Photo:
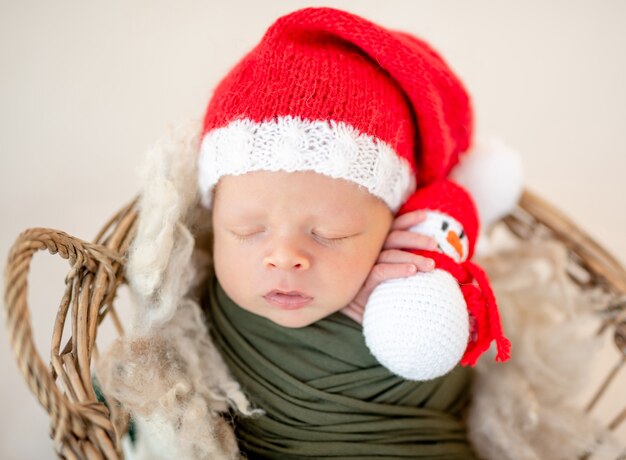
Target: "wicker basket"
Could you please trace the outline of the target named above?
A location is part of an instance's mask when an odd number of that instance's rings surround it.
[[[58,457],[70,459],[122,459],[121,438],[127,427],[127,422],[114,407],[108,407],[99,401],[93,386],[91,371],[92,359],[97,359],[96,335],[105,316],[111,318],[119,334],[123,334],[123,327],[113,304],[119,287],[124,283],[124,265],[126,254],[135,233],[138,211],[136,198],[116,214],[103,228],[91,244],[60,231],[43,228],[28,229],[19,236],[11,249],[5,270],[5,314],[9,337],[20,369],[29,387],[51,417],[51,433]],[[598,387],[586,410],[591,411],[626,363],[626,271],[616,260],[560,212],[531,192],[525,191],[517,209],[503,220],[514,236],[524,241],[536,238],[560,240],[568,249],[572,270],[570,276],[583,289],[599,288],[606,293],[607,305],[599,312],[601,324],[598,334],[612,334],[619,353],[619,360]],[[31,259],[36,252],[45,249],[70,261],[71,269],[66,278],[66,287],[53,329],[50,364],[46,365],[35,349],[27,300],[27,278]],[[615,430],[626,418],[626,407],[618,407],[616,416],[607,422],[608,429]],[[63,337],[63,330],[71,331],[68,337]],[[614,403],[625,405],[623,400]]]

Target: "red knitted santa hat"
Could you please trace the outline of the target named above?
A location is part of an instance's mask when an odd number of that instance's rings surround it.
[[[460,81],[440,56],[425,42],[404,32],[389,30],[348,12],[326,7],[301,9],[280,18],[271,25],[260,42],[229,72],[216,88],[206,111],[199,164],[199,183],[204,205],[210,208],[212,190],[222,176],[242,174],[257,170],[312,171],[355,182],[383,200],[395,212],[418,185],[445,177],[471,143],[472,119],[469,97]]]
[[[398,216],[417,209],[426,210],[438,211],[451,217],[458,221],[463,227],[468,239],[468,254],[467,259],[469,260],[472,256],[479,229],[479,220],[477,210],[473,200],[468,192],[461,186],[447,179],[442,179],[419,189],[407,199],[398,212]]]

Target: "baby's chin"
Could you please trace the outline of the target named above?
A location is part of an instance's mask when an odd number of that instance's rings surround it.
[[[307,327],[322,319],[332,313],[327,313],[321,314],[317,311],[315,311],[315,307],[311,306],[312,307],[306,307],[296,311],[267,311],[260,314],[262,316],[276,324],[282,327],[295,329]]]
[[[291,317],[286,317],[274,318],[268,317],[269,320],[282,327],[295,329],[302,328],[306,327],[318,321],[323,318],[298,318],[293,316]]]
[[[260,314],[262,316],[276,324],[282,327],[296,329],[305,327],[310,325],[321,319],[318,315],[311,315],[312,312],[298,311],[267,311]]]

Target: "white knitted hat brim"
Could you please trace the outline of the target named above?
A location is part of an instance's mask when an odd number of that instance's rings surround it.
[[[211,130],[203,138],[200,151],[198,167],[199,175],[198,179],[203,205],[210,209],[213,189],[221,177],[228,175],[239,175],[255,171],[312,171],[332,177],[348,180],[364,187],[371,193],[384,201],[395,214],[416,187],[415,175],[407,161],[401,157],[386,143],[372,136],[363,134],[348,124],[331,120],[308,120],[295,116],[285,116],[258,123],[249,119],[236,119],[224,127]]]

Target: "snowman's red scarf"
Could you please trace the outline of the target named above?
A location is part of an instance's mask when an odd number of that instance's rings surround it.
[[[496,300],[485,272],[477,265],[469,261],[458,263],[448,256],[439,252],[423,250],[409,250],[409,252],[433,259],[435,263],[435,267],[449,272],[458,282],[467,305],[468,311],[475,319],[476,338],[470,341],[461,361],[462,365],[474,366],[479,357],[489,348],[491,341],[495,340],[497,348],[496,361],[504,362],[510,358],[511,343],[505,336],[502,328]]]

